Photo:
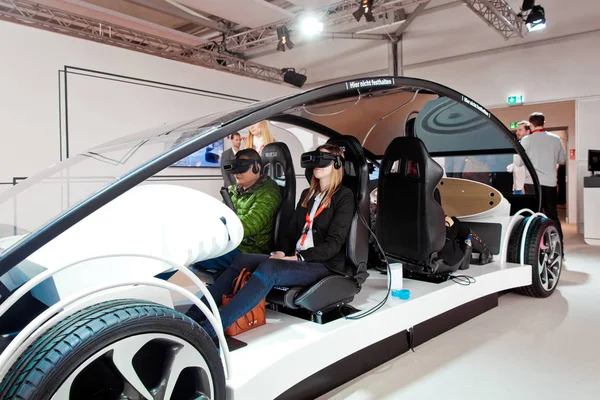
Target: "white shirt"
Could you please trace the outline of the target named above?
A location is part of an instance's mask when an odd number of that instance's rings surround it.
[[[553,187],[557,187],[557,164],[566,164],[566,157],[561,140],[558,136],[548,132],[542,131],[537,131],[525,137],[521,141],[521,145],[525,150],[534,167],[542,186]],[[523,166],[524,164],[521,158],[519,157],[515,159],[515,166]]]
[[[253,140],[253,145],[255,150],[260,154],[261,151],[264,145],[264,139],[263,137],[257,138],[259,137],[254,137]]]
[[[512,173],[513,175],[513,191],[524,190],[526,166],[515,166],[517,156],[515,154],[513,164],[507,165],[507,172]]]
[[[306,239],[303,246],[301,243],[303,234],[297,242],[296,247],[296,251],[302,251],[314,247],[313,232],[312,228],[314,225],[314,217],[320,205],[321,201],[323,197],[323,193],[319,193],[315,198],[313,206],[309,215],[311,222],[311,228],[308,230]],[[306,229],[307,225],[306,222],[302,231]]]

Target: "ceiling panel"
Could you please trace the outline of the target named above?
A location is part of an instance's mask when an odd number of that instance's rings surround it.
[[[331,4],[337,3],[341,0],[286,0],[289,2],[305,9],[308,10],[312,9],[325,7]]]
[[[293,17],[294,14],[279,7],[273,5],[263,0],[178,0],[179,3],[185,6],[211,14],[247,27],[253,28],[273,23]]]
[[[85,2],[109,9],[114,11],[132,16],[147,21],[172,28],[180,26],[186,23],[187,21],[168,15],[124,1],[106,0],[84,0]]]

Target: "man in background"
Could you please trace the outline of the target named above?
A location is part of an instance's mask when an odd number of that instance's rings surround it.
[[[229,187],[235,184],[236,182],[234,174],[225,172],[223,165],[227,164],[234,159],[237,153],[240,149],[241,143],[241,137],[240,133],[236,132],[229,137],[231,144],[231,148],[224,151],[222,155],[221,162],[221,169],[225,187]]]
[[[519,166],[515,166],[516,159],[520,156],[516,155],[513,158],[513,163],[507,166],[507,172],[514,174],[513,175],[513,194],[518,195],[522,195],[526,193],[530,194],[534,193],[533,186],[533,182],[529,173],[525,165]],[[518,123],[516,131],[516,137],[518,141],[520,141],[531,133],[530,125],[528,121],[522,121]]]
[[[521,143],[534,167],[541,185],[542,210],[548,217],[556,222],[562,245],[563,239],[563,235],[557,209],[557,168],[558,164],[563,165],[566,163],[566,156],[561,141],[559,137],[545,130],[545,118],[544,114],[538,112],[530,115],[529,120],[531,128],[531,134],[522,139]],[[524,166],[523,162],[520,158],[515,161],[515,166]]]

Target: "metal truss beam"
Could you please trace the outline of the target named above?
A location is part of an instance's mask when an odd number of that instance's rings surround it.
[[[167,39],[75,14],[27,0],[0,0],[0,19],[46,30],[141,52],[161,57],[191,64],[275,83],[283,83],[283,76],[281,70],[244,60],[229,54],[191,46]]]
[[[507,40],[514,37],[524,37],[522,29],[523,27],[523,21],[505,0],[462,0],[466,5],[491,27],[495,30]]]
[[[300,16],[273,24],[232,34],[226,36],[224,42],[218,43],[210,43],[202,47],[209,49],[221,47],[231,51],[242,53],[259,47],[272,45],[276,44],[278,40],[276,31],[278,27],[286,26],[291,31],[298,30],[299,21],[303,14],[298,15]],[[356,11],[359,5],[356,0],[344,0],[326,7],[312,11],[310,14],[315,16],[323,21],[325,30],[330,31],[333,27],[354,21],[353,11]],[[373,15],[376,16],[402,9],[409,6],[427,2],[431,0],[375,0],[373,7]]]

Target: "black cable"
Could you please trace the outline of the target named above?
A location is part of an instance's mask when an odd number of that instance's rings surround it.
[[[387,301],[391,293],[391,282],[392,276],[389,261],[386,255],[375,234],[371,229],[370,224],[367,223],[364,217],[360,211],[360,207],[357,201],[357,212],[361,221],[373,237],[380,251],[384,258],[388,273],[388,282],[387,293],[384,299],[379,303],[373,307],[369,310],[362,312],[362,314],[346,316],[342,314],[345,319],[355,320],[360,319],[372,314],[380,309]]]
[[[476,283],[476,279],[470,276],[466,275],[449,275],[449,279],[458,284],[464,286],[468,286],[472,284]]]

